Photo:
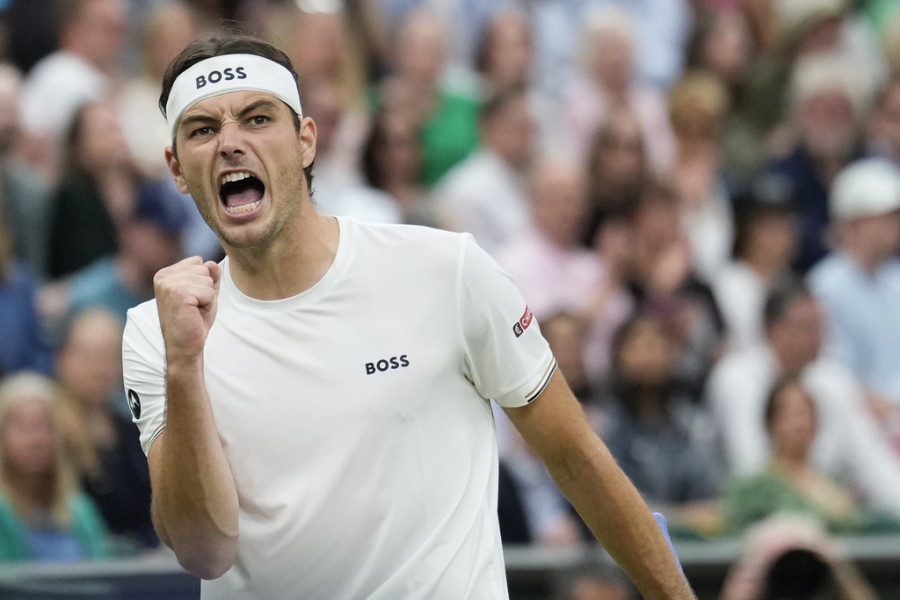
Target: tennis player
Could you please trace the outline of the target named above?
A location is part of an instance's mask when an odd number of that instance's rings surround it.
[[[160,100],[173,137],[165,156],[180,191],[190,193],[207,222],[218,235],[227,256],[220,264],[191,257],[160,271],[155,278],[155,299],[130,310],[124,338],[125,382],[130,405],[151,468],[154,525],[186,569],[202,578],[203,599],[405,600],[492,600],[509,598],[496,510],[498,462],[490,400],[502,406],[600,541],[650,600],[695,598],[652,514],[586,422],[520,292],[469,235],[420,227],[368,224],[318,213],[311,199],[312,167],[316,152],[316,123],[303,115],[295,72],[285,54],[254,38],[229,37],[192,43],[169,65]]]

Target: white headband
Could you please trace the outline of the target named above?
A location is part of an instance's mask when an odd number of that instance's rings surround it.
[[[246,54],[228,54],[205,59],[193,65],[178,75],[173,84],[166,105],[167,124],[173,141],[179,121],[184,112],[199,101],[212,96],[235,91],[257,91],[269,93],[280,99],[293,109],[296,114],[302,116],[302,112],[296,80],[288,69],[273,61],[256,55]]]

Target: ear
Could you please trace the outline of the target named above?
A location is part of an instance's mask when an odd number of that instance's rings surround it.
[[[189,192],[178,160],[175,156],[171,147],[166,147],[165,152],[165,160],[173,176],[177,189],[183,194],[188,194]]]
[[[317,131],[315,123],[310,117],[304,117],[301,124],[301,128],[299,134],[299,140],[303,155],[303,168],[308,167],[313,161],[316,155]]]

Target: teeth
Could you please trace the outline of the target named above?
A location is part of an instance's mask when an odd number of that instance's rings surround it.
[[[226,212],[233,215],[246,213],[254,210],[261,204],[261,200],[257,200],[257,201],[237,206],[229,207],[225,207]]]
[[[226,183],[239,181],[247,178],[251,177],[251,173],[244,171],[238,172],[228,173],[222,176],[221,180],[220,185],[224,185]]]

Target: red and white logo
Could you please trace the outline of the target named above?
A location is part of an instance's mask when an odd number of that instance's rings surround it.
[[[527,305],[523,314],[513,327],[513,331],[516,337],[520,337],[533,321],[533,314],[530,308]]]

